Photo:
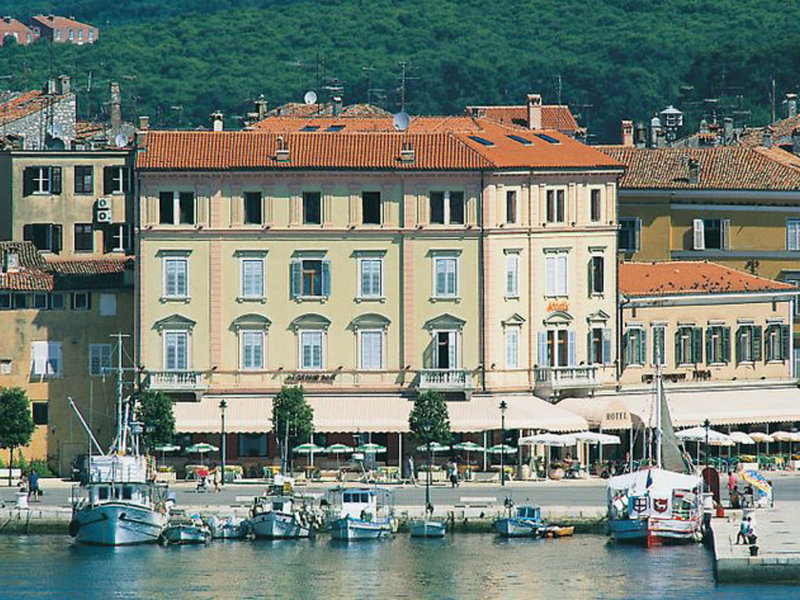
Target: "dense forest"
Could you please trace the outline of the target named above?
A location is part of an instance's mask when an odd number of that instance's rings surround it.
[[[50,75],[72,75],[84,117],[102,116],[106,109],[108,82],[115,79],[122,85],[125,117],[148,113],[156,126],[185,127],[207,124],[209,112],[221,108],[232,127],[251,107],[252,100],[263,93],[272,105],[301,99],[307,89],[315,89],[324,97],[324,87],[335,78],[342,84],[346,103],[370,100],[394,112],[399,108],[400,62],[408,62],[407,111],[414,113],[453,113],[470,104],[521,103],[526,92],[539,91],[547,102],[569,102],[600,141],[618,141],[620,118],[645,119],[668,104],[680,105],[688,114],[687,125],[693,128],[702,111],[704,98],[720,98],[723,109],[754,125],[768,122],[772,108],[772,79],[775,83],[778,116],[785,110],[779,102],[785,92],[800,90],[800,3],[757,0],[519,0],[436,0],[170,0],[0,0],[0,11],[23,19],[40,11],[74,16],[100,26],[100,40],[90,48],[40,42],[24,48],[8,44],[0,50],[0,89],[24,89],[40,85]]]

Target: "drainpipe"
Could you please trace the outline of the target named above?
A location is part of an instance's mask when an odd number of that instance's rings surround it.
[[[528,346],[529,352],[527,373],[528,379],[529,390],[533,395],[534,387],[534,381],[533,368],[538,358],[534,353],[534,348],[538,353],[538,348],[536,344],[538,341],[538,336],[534,326],[533,303],[533,238],[532,234],[533,222],[533,176],[530,174],[528,182],[527,225],[527,259],[528,263],[527,274],[528,318]],[[537,184],[536,193],[537,209],[539,204],[538,189]]]
[[[616,374],[616,385],[617,391],[620,391],[620,381],[622,369],[622,349],[623,329],[624,325],[623,320],[623,315],[624,307],[630,302],[623,295],[619,294],[618,288],[619,284],[619,262],[618,259],[616,263],[617,277],[617,341],[615,345],[617,354],[615,362]]]
[[[478,196],[478,216],[479,238],[478,259],[480,283],[479,288],[479,340],[481,371],[481,391],[486,393],[486,351],[485,347],[486,339],[486,334],[485,330],[486,324],[485,312],[486,308],[485,289],[485,275],[486,271],[484,247],[485,236],[484,225],[484,171],[481,169],[480,184],[480,188]]]

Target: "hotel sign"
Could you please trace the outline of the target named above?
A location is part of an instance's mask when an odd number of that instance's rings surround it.
[[[569,308],[569,303],[565,300],[556,300],[548,303],[546,307],[548,312],[568,312]]]

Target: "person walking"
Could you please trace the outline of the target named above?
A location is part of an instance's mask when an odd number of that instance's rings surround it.
[[[220,488],[222,479],[221,472],[221,468],[218,466],[216,466],[212,473],[214,489],[215,492],[220,492]]]
[[[41,496],[41,491],[39,485],[39,475],[37,471],[32,469],[28,478],[29,486],[28,498],[33,500],[35,502],[39,501]]]
[[[459,486],[458,473],[458,466],[456,461],[453,458],[449,464],[449,472],[451,485],[451,489]]]
[[[415,468],[413,456],[409,456],[407,460],[408,479],[411,484],[415,486],[417,485],[415,474]]]
[[[749,543],[751,529],[750,518],[743,515],[739,530],[737,534],[736,545],[745,544]]]

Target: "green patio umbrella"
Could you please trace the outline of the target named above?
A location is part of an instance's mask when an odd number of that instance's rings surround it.
[[[317,445],[313,443],[304,443],[294,448],[293,452],[297,454],[309,455],[309,465],[313,465],[314,456],[315,452],[316,454],[325,452],[325,448]]]
[[[329,446],[325,448],[325,452],[329,454],[335,454],[337,461],[337,470],[340,468],[339,455],[344,454],[351,454],[354,452],[354,448],[351,447],[344,444],[338,443]]]
[[[162,461],[165,461],[165,454],[168,452],[175,452],[181,450],[181,446],[177,445],[169,444],[159,445],[154,447],[154,451],[162,453]]]
[[[469,469],[470,452],[475,452],[484,451],[487,449],[481,445],[471,441],[467,441],[456,444],[451,447],[455,450],[465,451],[467,456],[466,460]]]
[[[203,442],[186,447],[186,453],[199,453],[200,455],[201,464],[203,464],[203,455],[208,452],[218,452],[219,448],[210,444]]]
[[[356,449],[357,452],[368,453],[373,453],[378,454],[387,452],[387,448],[379,444],[373,443],[364,443],[366,444],[359,445]]]
[[[437,442],[431,442],[430,447],[430,451],[434,453],[439,452],[447,452],[452,448],[449,446],[443,445]],[[418,452],[428,452],[428,444],[423,444],[416,447]]]
[[[517,448],[515,447],[503,444],[499,444],[488,448],[487,451],[492,454],[513,454],[517,452]]]

